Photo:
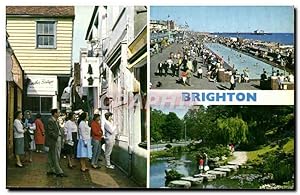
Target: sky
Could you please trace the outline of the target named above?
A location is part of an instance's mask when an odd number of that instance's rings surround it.
[[[199,7],[195,6],[191,7],[187,6],[151,6],[150,13],[150,19],[170,20],[174,20],[176,23],[183,24],[187,23],[191,30],[202,32],[252,32],[255,30],[260,29],[266,32],[277,33],[281,32],[286,33],[294,33],[294,7],[290,6],[203,6]]]
[[[75,6],[75,14],[73,38],[73,43],[72,60],[72,64],[75,62],[79,62],[80,47],[81,48],[86,48],[87,46],[87,42],[85,41],[85,37],[88,26],[94,9],[94,6]]]

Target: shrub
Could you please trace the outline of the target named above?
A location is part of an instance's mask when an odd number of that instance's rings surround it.
[[[169,170],[165,170],[166,177],[165,175],[165,177],[167,181],[170,181],[177,180],[184,176],[185,175],[180,174],[180,173],[173,169]]]
[[[284,182],[290,181],[291,180],[294,173],[294,155],[288,155],[283,152],[274,151],[274,152],[263,155],[263,162],[262,164],[263,172],[268,173],[272,173],[274,177],[274,182],[277,184],[281,184]]]

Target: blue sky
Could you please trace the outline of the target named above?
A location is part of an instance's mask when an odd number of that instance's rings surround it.
[[[277,32],[294,33],[294,7],[288,6],[216,6],[203,6],[199,7],[195,6],[151,6],[150,13],[150,19],[174,20],[180,24],[184,24],[187,22],[191,30],[202,32],[252,32],[257,29],[263,30],[266,32],[279,33]]]

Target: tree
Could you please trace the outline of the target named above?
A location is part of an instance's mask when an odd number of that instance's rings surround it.
[[[209,140],[210,130],[211,132],[212,121],[210,120],[208,120],[208,116],[206,110],[207,109],[203,106],[195,106],[188,110],[188,111],[184,117],[184,121],[186,122],[186,129],[187,137],[194,139],[192,140],[197,140],[202,139],[204,143],[205,142],[208,140]]]
[[[232,118],[234,117],[229,117],[231,118],[223,119],[217,119],[217,127],[216,136],[220,142],[220,144],[228,144],[232,141],[234,143],[247,143],[248,127],[247,123],[240,118],[238,117]]]
[[[164,124],[166,116],[162,111],[154,109],[153,111],[151,108],[151,126],[150,124],[151,140],[154,140],[152,141],[156,142],[163,139],[162,126]]]
[[[164,138],[168,139],[171,143],[173,139],[177,139],[178,141],[181,137],[182,139],[183,124],[182,122],[174,112],[170,112],[166,117],[165,120],[165,122],[162,127],[163,131]]]

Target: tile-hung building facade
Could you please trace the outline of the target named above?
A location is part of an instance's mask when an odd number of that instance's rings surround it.
[[[25,93],[23,110],[32,110],[33,113],[40,113],[43,115],[49,115],[50,108],[60,108],[60,98],[64,89],[68,85],[71,69],[72,41],[73,33],[73,23],[75,15],[73,6],[8,6],[6,9],[6,18],[7,22],[6,26],[10,43],[25,73],[24,88]]]
[[[114,123],[117,125],[118,133],[112,155],[112,161],[132,178],[142,186],[146,186],[147,168],[147,150],[140,144],[146,140],[146,111],[143,105],[146,98],[147,86],[147,25],[147,8],[143,6],[95,6],[85,39],[89,41],[89,48],[88,55],[99,58],[99,75],[96,75],[99,79],[97,94],[98,107],[102,108],[102,114],[108,111],[112,112],[114,116]],[[105,109],[103,105],[109,105]],[[132,101],[135,95],[135,101]]]

